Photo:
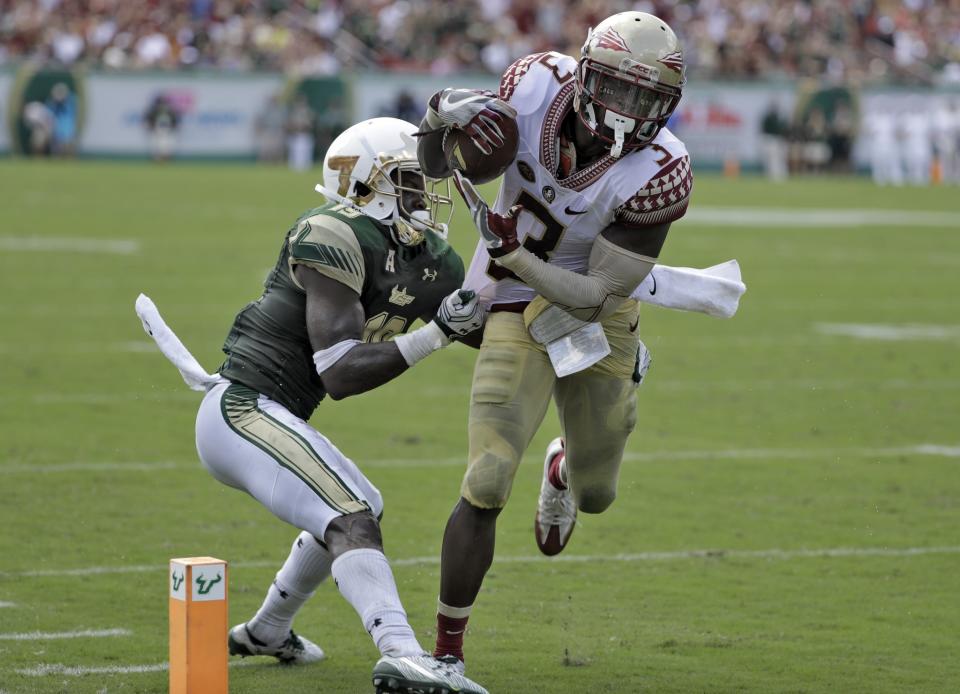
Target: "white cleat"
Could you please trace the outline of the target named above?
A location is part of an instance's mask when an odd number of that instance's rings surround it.
[[[250,631],[245,623],[233,627],[228,634],[228,649],[230,655],[239,655],[243,657],[258,655],[271,656],[286,664],[307,664],[316,662],[324,659],[325,655],[320,647],[307,639],[299,636],[291,630],[286,638],[281,642],[269,644],[259,640]]]
[[[564,440],[558,437],[548,444],[545,458],[543,476],[534,528],[538,547],[543,554],[550,556],[558,554],[564,549],[575,527],[577,512],[576,504],[569,489],[558,489],[549,481],[549,468],[555,457],[564,455]]]
[[[376,664],[373,670],[372,681],[378,694],[489,694],[487,690],[463,675],[455,665],[424,653],[416,656],[383,656]]]

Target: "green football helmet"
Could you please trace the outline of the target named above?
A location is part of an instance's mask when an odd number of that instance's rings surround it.
[[[650,143],[665,124],[679,103],[685,81],[685,69],[682,50],[675,34],[666,23],[651,14],[629,11],[610,16],[589,32],[577,67],[574,108],[583,123],[594,135],[611,144],[610,155],[617,158],[625,151],[641,148]]]

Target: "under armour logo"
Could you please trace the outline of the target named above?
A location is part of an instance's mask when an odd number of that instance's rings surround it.
[[[368,631],[368,633],[372,635],[373,630],[376,628],[381,626],[383,622],[381,618],[375,618],[375,619],[371,627]]]
[[[422,280],[428,280],[432,282],[436,280],[438,274],[438,270],[432,270],[426,267],[423,272]]]

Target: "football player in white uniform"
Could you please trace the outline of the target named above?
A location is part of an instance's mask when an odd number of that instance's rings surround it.
[[[630,11],[611,16],[589,31],[579,60],[553,52],[530,55],[509,66],[500,83],[499,96],[450,88],[434,95],[421,128],[418,156],[428,177],[451,176],[441,145],[446,128],[461,128],[483,149],[501,143],[502,121],[515,113],[520,135],[518,155],[505,174],[495,205],[489,210],[467,181],[454,174],[482,235],[464,286],[476,291],[490,312],[474,373],[469,426],[469,456],[460,499],[448,521],[443,541],[436,656],[463,658],[463,636],[470,611],[493,558],[496,518],[507,501],[518,465],[552,398],[556,401],[563,435],[548,446],[534,527],[538,546],[546,555],[561,552],[573,531],[577,512],[601,513],[613,503],[625,441],[636,423],[636,390],[649,360],[638,335],[639,305],[629,297],[655,265],[671,223],[685,214],[693,181],[686,147],[664,126],[680,100],[684,79],[683,53],[673,30],[654,15]]]

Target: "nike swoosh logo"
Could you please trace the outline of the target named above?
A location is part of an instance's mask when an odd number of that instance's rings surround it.
[[[451,95],[446,95],[441,98],[441,104],[444,110],[452,110],[464,104],[486,99],[483,95],[468,94],[459,99],[455,99],[451,98]]]
[[[650,274],[653,282],[653,287],[650,291],[649,289],[649,294],[652,296],[656,294],[657,288],[656,278],[654,274]]]
[[[629,332],[633,333],[634,332],[635,332],[638,326],[639,322],[639,317],[629,328]]]
[[[590,210],[573,210],[568,205],[565,209],[565,213],[569,215],[580,215],[585,214]]]

